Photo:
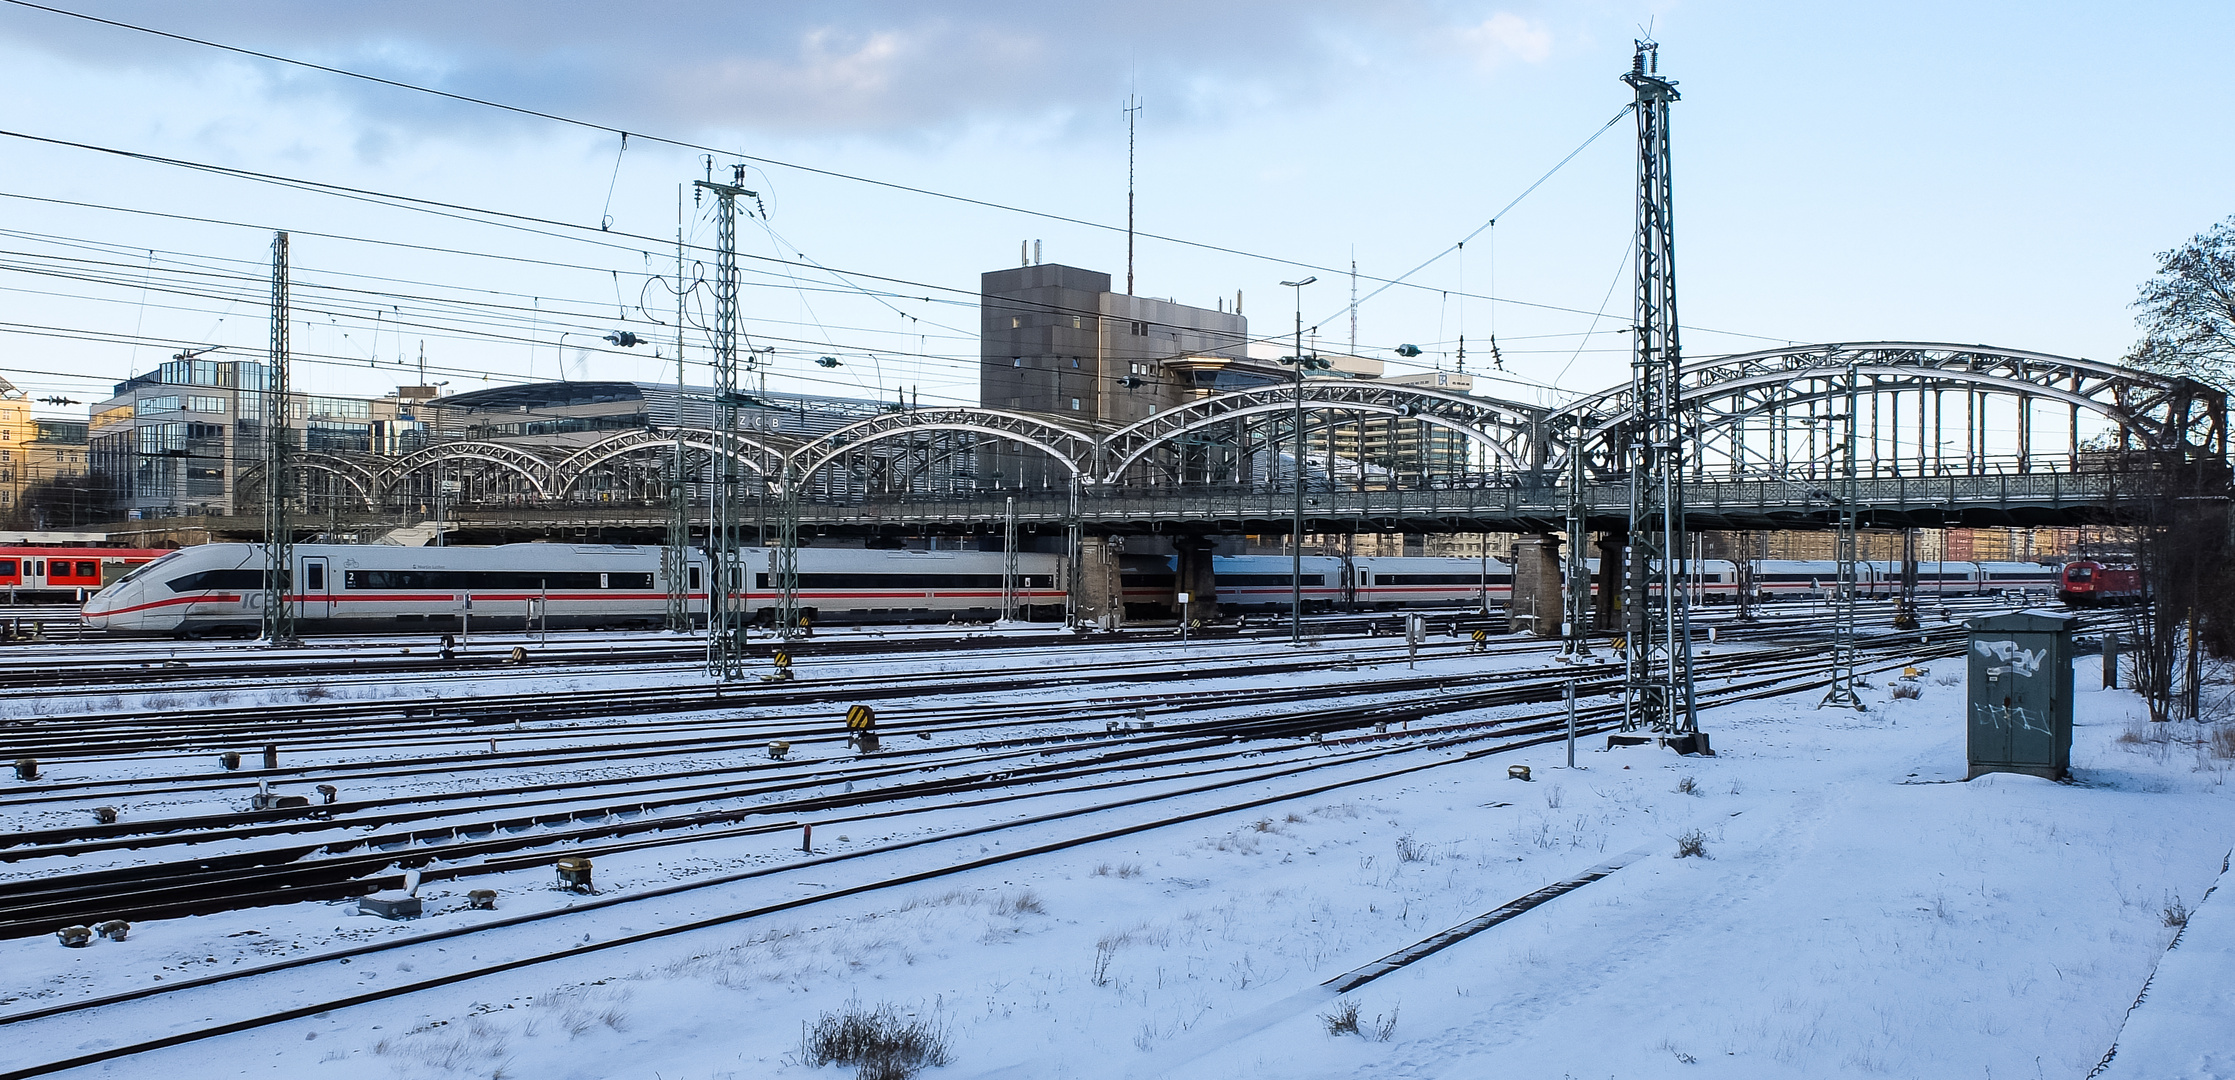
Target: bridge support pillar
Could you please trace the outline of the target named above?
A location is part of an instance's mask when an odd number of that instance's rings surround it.
[[[1514,631],[1531,633],[1540,638],[1558,637],[1562,635],[1563,607],[1560,550],[1562,539],[1557,533],[1522,537],[1513,548],[1512,588],[1508,622]]]
[[[1616,631],[1621,629],[1619,601],[1627,578],[1625,561],[1628,539],[1627,533],[1611,532],[1602,534],[1596,543],[1599,563],[1593,607],[1593,628],[1600,631]]]
[[[1202,537],[1173,538],[1172,544],[1175,550],[1175,591],[1189,594],[1191,598],[1183,617],[1207,623],[1217,618],[1218,610],[1213,563],[1214,540]]]
[[[1107,630],[1119,628],[1125,622],[1118,554],[1110,538],[1087,536],[1079,540],[1079,563],[1075,585],[1076,607],[1079,624]]]

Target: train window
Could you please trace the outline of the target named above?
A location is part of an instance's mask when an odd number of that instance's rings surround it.
[[[325,591],[325,566],[320,563],[306,563],[304,587],[308,590],[315,591]]]
[[[1216,583],[1222,587],[1266,586],[1290,586],[1294,580],[1290,574],[1220,574],[1216,576]],[[1325,584],[1324,574],[1307,574],[1302,576],[1301,584],[1309,586],[1320,586]],[[1394,579],[1385,577],[1384,582]]]
[[[455,592],[471,590],[599,589],[602,575],[591,572],[391,570],[345,570],[343,577],[344,589],[386,590],[423,589]]]
[[[93,578],[99,574],[97,562],[81,561],[76,563],[76,576],[80,578]]]
[[[46,571],[46,564],[45,560],[34,560],[34,568],[33,574],[37,575],[45,575]]]
[[[655,577],[652,573],[611,573],[604,576],[607,580],[609,588],[636,589],[648,590],[654,587]]]
[[[11,559],[0,560],[0,576],[15,576],[18,572],[18,564],[17,560]]]
[[[229,589],[257,589],[263,587],[265,574],[260,567],[201,571],[173,579],[166,583],[170,590],[181,593]]]
[[[1374,580],[1377,585],[1479,585],[1485,580],[1482,574],[1476,572],[1459,574],[1381,574]],[[1487,580],[1492,583],[1511,583],[1511,574],[1494,574],[1487,575]]]
[[[689,588],[694,589],[702,588],[702,575],[701,568],[694,566],[689,568],[689,576],[688,574]]]

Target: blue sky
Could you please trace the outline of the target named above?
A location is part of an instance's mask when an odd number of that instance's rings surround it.
[[[1122,227],[1125,209],[1125,97],[1140,95],[1139,216],[1140,241],[1137,291],[1207,306],[1241,292],[1256,332],[1287,329],[1292,297],[1275,283],[1328,266],[1385,278],[1445,256],[1359,309],[1360,352],[1416,342],[1447,367],[1461,332],[1478,373],[1496,334],[1505,377],[1479,391],[1549,401],[1624,378],[1633,132],[1623,120],[1458,254],[1447,251],[1616,116],[1633,40],[1648,25],[1684,96],[1674,115],[1680,301],[1688,353],[1705,356],[1782,343],[1890,338],[1976,342],[2112,360],[2135,338],[2129,305],[2155,254],[2235,212],[2219,76],[2235,21],[2230,5],[1615,3],[1036,3],[632,4],[60,3],[74,10],[839,173]],[[704,172],[694,152],[436,99],[0,4],[0,129],[563,222],[526,231],[13,138],[0,160],[2,374],[34,394],[89,399],[187,344],[253,354],[267,333],[253,280],[275,226],[297,235],[299,385],[369,395],[407,381],[423,340],[434,378],[457,390],[528,378],[672,378],[672,281],[679,184]],[[847,272],[747,261],[746,330],[775,352],[772,389],[973,401],[977,274],[1015,263],[1020,241],[1040,239],[1047,259],[1124,274],[1123,233],[772,165],[748,170],[768,216],[740,227],[744,251]],[[1348,281],[1323,271],[1303,302],[1324,346],[1348,345]],[[619,327],[653,336],[662,355],[591,347]],[[42,198],[211,219],[220,225],[59,205]],[[683,205],[691,242],[711,241],[705,210]],[[705,334],[689,330],[685,358],[703,362]]]

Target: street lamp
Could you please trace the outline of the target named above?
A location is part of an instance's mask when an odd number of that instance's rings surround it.
[[[1291,539],[1292,557],[1292,645],[1299,646],[1303,643],[1301,628],[1302,601],[1301,582],[1301,540],[1305,508],[1304,478],[1303,379],[1305,370],[1329,368],[1329,362],[1315,355],[1306,355],[1302,349],[1301,288],[1316,282],[1316,275],[1296,281],[1282,281],[1279,285],[1295,289],[1295,355],[1281,357],[1281,362],[1292,366],[1294,395],[1294,450],[1292,460],[1294,475],[1294,502]]]

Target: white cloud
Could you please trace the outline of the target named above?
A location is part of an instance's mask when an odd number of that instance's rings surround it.
[[[1542,62],[1550,56],[1553,44],[1553,33],[1544,23],[1507,12],[1498,12],[1477,25],[1461,29],[1457,39],[1479,65],[1486,68],[1498,66],[1510,60],[1532,63]]]

